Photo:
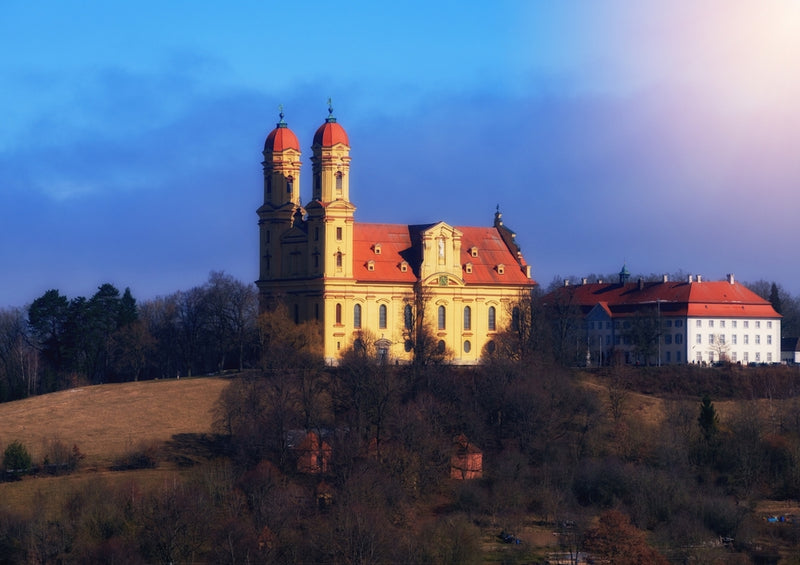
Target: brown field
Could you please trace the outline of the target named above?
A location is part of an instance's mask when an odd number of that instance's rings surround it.
[[[159,445],[182,433],[202,434],[211,431],[214,404],[229,381],[223,378],[209,377],[192,379],[150,381],[82,387],[0,405],[0,452],[10,442],[18,440],[28,448],[36,465],[41,462],[47,443],[58,440],[70,447],[76,444],[85,457],[80,464],[78,473],[55,477],[45,476],[27,477],[17,482],[0,483],[0,507],[30,510],[42,505],[55,508],[61,505],[65,496],[101,483],[118,488],[134,483],[146,489],[174,479],[178,471],[175,465],[163,460],[159,460],[157,468],[117,472],[108,470],[115,459],[143,445]]]
[[[209,377],[192,379],[150,381],[82,387],[8,403],[0,404],[0,450],[16,439],[26,446],[36,464],[40,463],[48,442],[58,440],[70,447],[75,444],[85,456],[81,468],[107,468],[118,457],[143,444],[164,442],[179,433],[206,433],[211,431],[214,404],[229,381],[223,378]]]

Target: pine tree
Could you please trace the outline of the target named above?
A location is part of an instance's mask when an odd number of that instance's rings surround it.
[[[780,314],[782,313],[782,306],[778,286],[774,281],[771,286],[769,301],[773,307],[776,312]]]
[[[700,426],[703,436],[707,443],[712,443],[717,436],[719,420],[716,410],[709,396],[705,395],[702,400],[698,420],[698,425]]]

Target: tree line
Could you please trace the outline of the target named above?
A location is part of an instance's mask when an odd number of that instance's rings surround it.
[[[70,298],[55,289],[46,291],[26,308],[0,309],[0,402],[54,391],[78,385],[195,375],[252,366],[257,358],[257,295],[254,287],[221,272],[212,272],[203,285],[140,303],[133,296],[129,288],[121,292],[111,284],[102,284],[92,296]]]

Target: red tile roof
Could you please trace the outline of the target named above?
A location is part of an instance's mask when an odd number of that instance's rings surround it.
[[[417,279],[422,258],[421,247],[421,233],[434,224],[418,225],[358,223],[354,223],[354,278],[361,281],[414,283]],[[461,253],[462,277],[467,285],[531,285],[535,283],[523,271],[514,253],[510,251],[496,228],[468,227],[455,227],[463,234],[461,242]],[[468,263],[472,263],[472,272],[468,273],[464,267]],[[473,257],[470,253],[472,247],[477,248],[477,256]],[[504,273],[500,274],[497,265],[504,265]],[[405,273],[401,267],[404,260],[408,266]],[[375,244],[380,245],[380,253],[375,253]]]
[[[300,148],[298,140],[295,134],[282,122],[268,134],[265,142],[264,151],[277,152],[283,151],[290,148],[299,152]]]
[[[632,316],[640,306],[658,306],[663,316],[740,318],[781,318],[770,303],[741,284],[724,281],[703,282],[668,282],[646,283],[631,283],[621,284],[595,283],[562,287],[547,295],[544,299],[546,303],[578,306],[586,314],[598,304],[615,317]]]
[[[313,138],[313,145],[320,145],[324,147],[331,147],[340,143],[349,146],[349,139],[343,127],[334,121],[330,121],[328,120],[317,129]]]

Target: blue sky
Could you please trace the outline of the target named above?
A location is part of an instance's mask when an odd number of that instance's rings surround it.
[[[359,221],[417,223],[443,220],[456,225],[490,225],[497,203],[517,237],[535,278],[546,286],[556,277],[616,272],[625,261],[633,273],[692,272],[715,280],[733,271],[739,280],[773,279],[795,294],[800,293],[797,260],[800,157],[800,5],[795,1],[463,2],[348,3],[245,1],[223,7],[217,2],[152,2],[120,3],[5,0],[0,25],[0,99],[4,112],[0,143],[0,306],[22,306],[52,287],[69,296],[90,295],[104,282],[127,287],[141,300],[202,284],[211,270],[222,270],[248,282],[257,278],[257,209],[262,195],[260,151],[282,105],[309,163],[311,136],[326,115],[328,96],[352,143],[351,192]],[[303,170],[302,197],[310,197],[310,174]]]

